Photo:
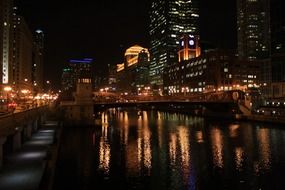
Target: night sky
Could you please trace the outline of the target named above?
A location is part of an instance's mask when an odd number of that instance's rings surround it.
[[[59,89],[60,83],[61,72],[64,65],[70,59],[83,58],[87,57],[94,58],[95,68],[101,70],[106,70],[106,65],[121,63],[123,60],[123,53],[127,47],[137,44],[149,48],[148,24],[149,24],[148,10],[150,0],[70,0],[66,1],[60,0],[16,0],[19,14],[25,17],[27,22],[32,30],[41,29],[45,32],[46,37],[45,42],[45,79],[50,80]],[[234,49],[236,46],[236,7],[235,0],[221,0],[217,1],[205,0],[200,0],[200,20],[201,40],[209,42],[217,47]]]

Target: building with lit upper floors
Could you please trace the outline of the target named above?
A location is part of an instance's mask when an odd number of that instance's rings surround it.
[[[270,0],[237,0],[237,16],[238,38],[238,50],[239,58],[248,60],[265,59],[269,58],[270,52]]]
[[[190,0],[153,0],[151,4],[150,17],[150,24],[149,29],[151,46],[150,48],[151,58],[149,74],[151,84],[156,88],[162,88],[163,84],[163,72],[166,67],[170,65],[178,63],[177,53],[179,45],[179,39],[182,34],[186,33],[199,34],[199,28],[198,24],[199,18],[198,1],[196,0],[188,1]]]
[[[260,62],[261,72],[261,76],[260,80],[264,85],[262,88],[263,95],[270,96],[271,92],[270,86],[272,81],[270,55],[271,51],[270,18],[270,0],[237,0],[237,23],[238,45],[238,55],[240,60],[244,60],[253,61],[257,60]]]
[[[179,63],[166,67],[164,71],[164,93],[168,95],[188,95],[200,93],[211,92],[234,90],[234,89],[243,90],[254,87],[258,88],[260,85],[260,63],[257,61],[253,61],[239,60],[235,53],[235,52],[227,50],[212,50],[202,54],[199,46],[198,36],[190,35],[184,35],[180,42],[180,49],[178,52]]]
[[[143,88],[149,84],[148,73],[149,75],[149,63],[150,55],[148,49],[142,47],[137,45],[136,45],[127,49],[125,53],[124,58],[125,59],[124,63],[120,64],[117,65],[116,81],[117,91],[122,92],[134,93],[138,93],[139,89]]]

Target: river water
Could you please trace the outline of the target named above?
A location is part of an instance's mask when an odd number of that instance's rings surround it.
[[[230,189],[285,189],[285,126],[279,125],[229,121],[208,119],[181,114],[156,111],[139,111],[135,109],[111,109],[101,113],[96,121],[98,125],[91,127],[82,126],[78,127],[65,127],[63,133],[55,177],[55,190],[72,189],[144,189],[159,190]]]

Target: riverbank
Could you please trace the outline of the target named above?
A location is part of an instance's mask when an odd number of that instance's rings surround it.
[[[239,113],[218,112],[210,112],[198,110],[176,109],[178,108],[167,109],[163,109],[155,108],[155,110],[163,111],[172,113],[176,113],[189,114],[194,116],[210,118],[221,119],[231,120],[242,121],[247,121],[271,123],[284,124],[285,124],[285,117],[280,116],[260,115],[255,114],[247,115],[246,115]]]
[[[285,117],[272,116],[258,115],[236,115],[236,119],[239,120],[248,121],[263,122],[268,123],[285,124]]]

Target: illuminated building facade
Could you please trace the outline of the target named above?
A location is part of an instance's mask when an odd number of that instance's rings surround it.
[[[142,47],[138,45],[135,45],[127,49],[124,55],[124,59],[125,59],[124,63],[120,64],[117,64],[117,72],[119,72],[132,66],[137,64],[139,59],[139,53],[142,51],[144,51],[146,54],[147,52],[148,60],[150,56],[148,49]]]
[[[179,62],[188,60],[194,58],[199,57],[201,54],[201,49],[199,43],[199,36],[189,35],[184,34],[181,38],[179,42],[178,60]]]
[[[67,66],[63,69],[62,78],[62,90],[65,91],[74,91],[76,88],[76,86],[78,79],[83,78],[87,78],[92,79],[93,77],[92,73],[93,67],[93,59],[87,58],[83,59],[77,59],[69,60],[69,62]]]
[[[270,4],[269,0],[237,0],[237,12],[238,42],[238,50],[239,58],[242,59],[252,60],[269,58],[270,48]]]
[[[12,34],[11,36],[12,30],[12,23],[13,1],[11,0],[0,0],[0,19],[1,23],[0,30],[0,46],[1,50],[0,51],[0,62],[1,70],[0,75],[1,83],[5,85],[11,83],[10,79],[11,71],[11,63],[10,65],[12,55],[11,57],[12,44],[11,46],[12,40]]]
[[[163,71],[166,66],[174,64],[178,62],[178,58],[177,53],[179,45],[179,40],[182,34],[191,34],[195,35],[199,33],[198,26],[199,15],[198,10],[198,1],[196,0],[188,1],[190,0],[155,0],[151,2],[150,21],[150,25],[149,30],[151,42],[151,49],[150,47],[151,57],[150,69],[149,73],[151,84],[157,86],[163,86]]]
[[[117,85],[117,89],[120,91],[135,93],[137,93],[137,88],[139,88],[148,84],[149,64],[150,55],[148,49],[142,47],[137,45],[136,45],[127,49],[125,53],[125,59],[124,63],[120,64],[117,65],[116,81]]]
[[[253,61],[241,61],[237,58],[233,52],[218,50],[210,51],[198,57],[182,61],[174,65],[167,67],[164,72],[164,91],[169,95],[184,95],[188,94],[209,92],[220,91],[224,91],[236,89],[244,90],[253,87],[257,87],[261,84],[259,83],[260,77],[259,62]]]

